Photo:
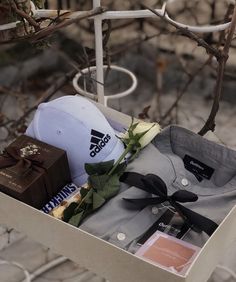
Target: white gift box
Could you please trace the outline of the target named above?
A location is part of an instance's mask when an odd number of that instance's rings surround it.
[[[151,282],[206,282],[226,250],[236,238],[236,207],[233,208],[201,250],[184,276],[179,275],[164,269],[142,259],[115,246],[92,235],[42,212],[4,194],[0,192],[0,223],[10,226],[25,234],[44,245],[76,262],[112,282],[124,282],[129,281],[142,282],[146,281]],[[130,125],[131,117],[101,105],[97,104],[114,128],[120,130]]]

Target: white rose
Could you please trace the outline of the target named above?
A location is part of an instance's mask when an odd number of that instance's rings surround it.
[[[129,161],[131,161],[135,158],[136,158],[140,151],[142,149],[150,143],[161,130],[160,125],[157,123],[153,123],[141,122],[133,123],[133,118],[130,126],[127,130],[125,134],[121,134],[123,135],[119,138],[126,144],[126,148],[123,153],[120,157],[116,162],[113,167],[110,171],[108,175],[112,175],[112,174],[121,162],[123,161],[127,154],[128,154],[132,153],[131,157],[129,154]]]
[[[155,137],[161,130],[160,125],[157,123],[139,122],[138,121],[137,125],[133,131],[132,131],[134,136],[138,134],[146,133],[139,139],[139,142],[141,146],[141,149],[148,145]],[[122,138],[124,141],[124,139],[129,140],[130,138],[128,131],[127,131]]]
[[[149,144],[156,136],[161,130],[160,126],[158,123],[154,123],[140,122],[136,128],[135,127],[134,134],[139,133],[141,133],[147,131],[147,132],[139,141],[141,145],[141,148],[143,148]]]

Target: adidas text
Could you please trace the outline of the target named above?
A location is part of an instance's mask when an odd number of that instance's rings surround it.
[[[94,157],[104,148],[111,138],[112,137],[108,134],[103,138],[102,138],[100,142],[96,145],[90,153],[90,156],[93,157]]]

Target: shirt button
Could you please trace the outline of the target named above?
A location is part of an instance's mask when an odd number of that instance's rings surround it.
[[[151,209],[152,213],[152,214],[157,215],[159,211],[160,210],[156,207],[152,207],[152,211]]]
[[[123,233],[118,233],[117,235],[117,239],[120,241],[124,241],[126,239],[126,235]]]
[[[184,177],[181,181],[182,185],[185,187],[189,185],[189,181],[185,178]]]

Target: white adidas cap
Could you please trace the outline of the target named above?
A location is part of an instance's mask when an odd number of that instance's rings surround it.
[[[124,151],[124,146],[122,141],[116,137],[114,129],[110,125],[104,116],[97,107],[86,99],[79,96],[65,96],[58,99],[45,103],[40,104],[36,112],[33,120],[26,131],[26,135],[30,136],[34,138],[62,149],[66,151],[68,158],[73,182],[78,185],[84,184],[87,180],[87,175],[84,168],[84,163],[94,163],[106,161],[114,159],[117,160]]]

